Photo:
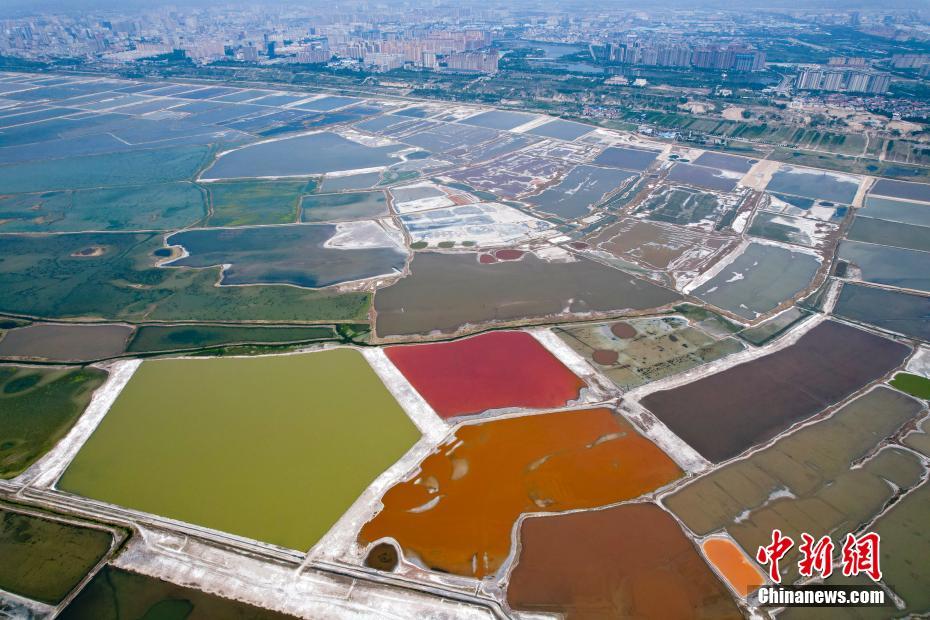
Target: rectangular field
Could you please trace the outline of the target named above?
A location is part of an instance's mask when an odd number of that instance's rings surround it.
[[[336,335],[332,327],[327,325],[313,326],[281,326],[259,325],[240,326],[212,325],[145,325],[137,328],[130,342],[127,350],[131,352],[153,352],[192,349],[230,344],[270,344],[330,339],[334,339]]]
[[[743,173],[747,173],[758,160],[709,151],[703,153],[694,160],[694,164]]]
[[[0,357],[54,361],[93,361],[115,356],[125,351],[127,342],[132,332],[132,327],[122,324],[58,324],[44,323],[20,327],[6,332],[0,340]]]
[[[908,249],[930,252],[930,227],[908,224],[869,217],[857,216],[848,234],[848,239],[869,243]]]
[[[887,330],[930,342],[930,297],[850,283],[845,283],[843,287],[834,312],[839,316],[865,323]]]
[[[728,591],[710,569],[671,515],[650,503],[635,503],[599,510],[549,516],[534,516],[523,521],[520,531],[520,553],[507,590],[507,601],[514,610],[527,612],[558,613],[565,618],[702,618],[735,619],[741,616]],[[662,595],[643,595],[656,592],[666,592]]]
[[[865,199],[865,206],[860,212],[862,216],[872,217],[888,221],[892,221],[923,226],[930,226],[930,204],[925,204],[886,198],[870,195]]]
[[[581,325],[555,329],[555,333],[596,368],[605,374],[621,389],[628,389],[678,373],[742,350],[743,344],[732,338],[718,339],[691,325],[682,317],[639,318],[609,323]]]
[[[593,163],[600,166],[623,169],[637,172],[641,172],[649,167],[659,154],[654,151],[616,147],[609,147],[599,154]]]
[[[852,176],[809,169],[795,168],[788,166],[782,166],[772,177],[766,188],[769,191],[846,204],[851,204],[858,190],[860,179]]]
[[[726,192],[733,191],[742,175],[731,171],[682,163],[676,163],[667,176],[670,181]]]
[[[885,179],[879,179],[872,188],[871,194],[896,198],[907,200],[914,200],[924,202],[930,202],[930,184],[915,183]]]
[[[645,397],[641,402],[675,433],[710,461],[721,462],[736,456],[752,446],[770,439],[797,422],[808,418],[897,367],[911,351],[907,346],[837,322],[827,321],[817,326],[791,346],[674,389],[656,392]]]
[[[930,292],[930,252],[874,244],[851,240],[844,240],[840,244],[837,256],[858,268],[861,272],[861,279],[867,282],[921,291]]]
[[[55,606],[67,596],[110,550],[112,535],[107,531],[77,526],[14,511],[0,506],[0,589]]]
[[[189,618],[244,620],[291,620],[290,616],[212,595],[195,588],[189,588],[121,569],[109,565],[104,567],[87,586],[59,616],[63,620],[124,620],[128,618],[143,618],[154,620],[179,620]]]

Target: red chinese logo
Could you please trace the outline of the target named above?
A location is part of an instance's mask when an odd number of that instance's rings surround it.
[[[800,576],[812,577],[815,570],[824,578],[829,577],[833,571],[833,556],[834,544],[829,536],[824,536],[814,544],[814,538],[806,533],[801,534],[802,542],[799,549],[803,557],[798,563]]]
[[[880,535],[870,532],[857,537],[852,534],[848,534],[842,548],[843,576],[854,576],[864,572],[874,581],[881,580],[882,574],[880,568],[879,551]]]
[[[781,579],[779,568],[779,562],[788,552],[794,546],[794,541],[789,537],[783,536],[779,528],[772,531],[772,541],[769,546],[759,546],[756,556],[757,561],[763,565],[769,564],[769,577],[776,583],[780,583]]]
[[[866,573],[873,581],[879,581],[882,576],[879,557],[880,536],[876,533],[869,532],[858,536],[851,533],[846,536],[842,549],[842,574],[848,577]],[[806,533],[802,533],[798,549],[802,557],[798,562],[799,574],[805,577],[812,577],[816,574],[823,578],[829,577],[833,572],[833,555],[835,546],[829,535],[817,539]],[[757,561],[764,566],[768,566],[769,576],[774,583],[781,583],[779,563],[795,544],[791,537],[783,535],[779,528],[772,531],[772,542],[768,545],[759,547],[756,554]]]

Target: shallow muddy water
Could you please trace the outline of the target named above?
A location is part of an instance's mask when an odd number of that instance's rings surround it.
[[[529,253],[518,261],[506,261],[481,265],[474,254],[447,254],[423,252],[417,253],[411,264],[411,274],[391,286],[379,290],[375,296],[375,308],[377,312],[377,333],[382,336],[428,333],[434,330],[453,331],[469,324],[539,317],[563,312],[578,313],[627,309],[639,310],[667,305],[681,299],[674,292],[587,259],[580,259],[575,262],[546,262]]]

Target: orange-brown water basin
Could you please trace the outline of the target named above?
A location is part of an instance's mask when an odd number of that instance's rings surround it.
[[[717,619],[742,617],[732,597],[670,515],[652,503],[637,503],[605,509],[551,516],[531,517],[524,520],[520,532],[521,550],[507,588],[507,601],[512,609],[529,612],[561,613],[568,620],[628,618],[685,619],[690,618]]]
[[[395,538],[407,556],[434,570],[481,578],[495,572],[510,553],[512,528],[522,512],[555,511],[595,507],[637,497],[666,484],[682,475],[678,465],[610,409],[600,408],[508,418],[463,426],[425,458],[417,472],[388,490],[383,499],[384,509],[362,528],[358,541],[364,545],[385,537]]]
[[[737,593],[744,597],[755,590],[764,583],[764,576],[757,565],[752,563],[735,543],[725,538],[713,537],[705,540],[702,544],[702,551],[711,563]]]

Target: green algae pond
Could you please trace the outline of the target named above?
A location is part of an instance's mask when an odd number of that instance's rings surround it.
[[[110,532],[101,529],[87,528],[19,512],[0,505],[0,589],[55,606],[70,593],[110,550],[112,539]]]
[[[156,267],[156,252],[165,249],[163,235],[155,233],[85,233],[53,235],[0,234],[0,312],[47,317],[84,317],[160,321],[240,321],[244,320],[301,322],[321,320],[363,320],[369,309],[371,294],[363,292],[312,291],[290,286],[216,286],[222,268],[182,269]]]
[[[57,484],[64,491],[297,550],[307,550],[319,540],[375,478],[405,453],[419,439],[419,432],[358,351],[344,348],[307,354],[245,358],[153,360],[142,364]]]
[[[222,183],[211,183],[206,185],[211,197],[213,211],[208,220],[208,226],[243,226],[292,223],[296,222],[301,195],[315,191],[316,183],[313,179],[298,181],[237,181]]]
[[[107,373],[94,367],[69,369],[5,365],[0,367],[0,479],[15,477],[24,471],[49,450],[66,434],[89,403],[93,393],[106,379]]]
[[[333,327],[328,325],[310,326],[236,325],[186,325],[145,325],[138,327],[129,344],[128,351],[141,353],[195,349],[235,344],[279,344],[329,339],[336,339],[336,333]]]
[[[235,620],[288,620],[289,616],[236,601],[215,596],[199,590],[180,586],[150,577],[113,567],[108,565],[103,568],[87,586],[62,613],[59,617],[68,620],[207,620],[212,619]]]
[[[930,379],[909,373],[897,373],[893,379],[889,382],[892,386],[906,393],[926,400],[930,400]]]

